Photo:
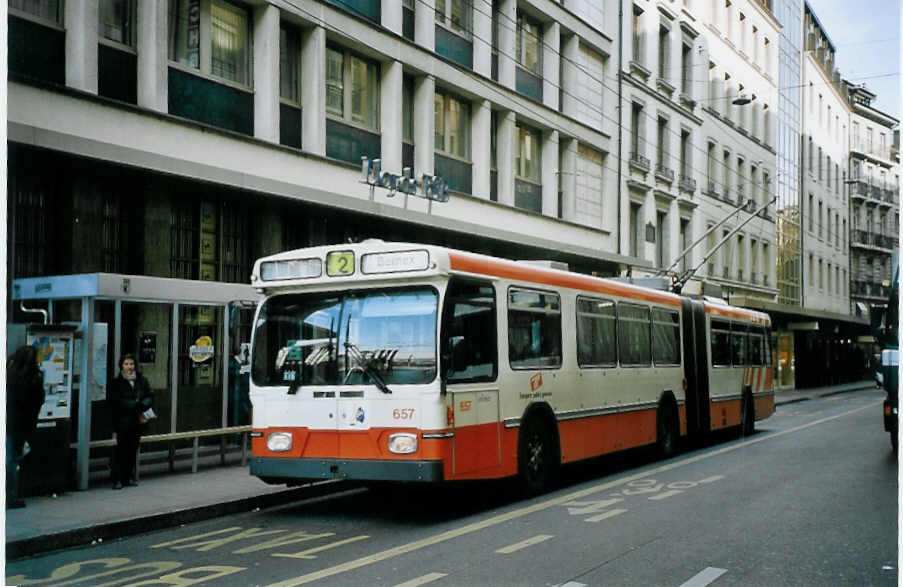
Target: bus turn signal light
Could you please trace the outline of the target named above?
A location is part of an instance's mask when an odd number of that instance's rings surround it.
[[[449,426],[453,426],[454,424],[454,407],[450,404],[447,408],[446,417],[448,427]]]

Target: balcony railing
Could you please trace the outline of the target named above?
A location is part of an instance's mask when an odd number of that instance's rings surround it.
[[[667,167],[662,164],[656,164],[655,171],[656,176],[661,179],[669,183],[673,182],[674,178],[674,171]]]
[[[650,169],[650,162],[648,158],[636,152],[630,153],[630,158],[629,160],[630,164],[640,169],[645,172],[648,172]]]
[[[681,174],[679,177],[679,189],[688,192],[695,192],[696,188],[696,180],[686,175]]]
[[[890,288],[880,283],[871,281],[861,280],[852,280],[850,283],[850,291],[851,295],[880,297],[885,299],[889,297],[890,292]]]
[[[872,232],[866,230],[854,229],[851,236],[852,243],[854,244],[877,247],[892,250],[896,248],[897,242],[897,235],[888,235]]]
[[[716,198],[721,197],[717,190],[717,184],[712,181],[707,181],[707,187],[704,193],[709,196]]]

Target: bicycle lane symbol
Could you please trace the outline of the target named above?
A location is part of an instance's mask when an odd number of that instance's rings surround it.
[[[627,508],[619,506],[628,500],[634,500],[640,496],[645,496],[647,500],[658,501],[672,497],[699,486],[715,482],[723,479],[725,475],[716,475],[696,481],[678,481],[665,484],[652,479],[643,479],[632,481],[621,491],[611,494],[605,499],[567,502],[561,505],[568,508],[569,515],[573,516],[595,514],[583,520],[587,522],[597,522],[608,519],[627,512]],[[608,509],[615,505],[620,507]]]

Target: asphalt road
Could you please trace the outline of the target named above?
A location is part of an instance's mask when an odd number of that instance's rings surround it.
[[[268,510],[218,519],[9,563],[7,583],[21,585],[298,585],[316,582],[333,585],[507,585],[626,586],[649,585],[700,587],[707,585],[897,585],[897,468],[881,418],[882,391],[865,390],[781,406],[773,417],[757,424],[757,433],[746,438],[724,437],[709,446],[691,449],[668,461],[656,461],[641,452],[565,470],[560,490],[532,499],[518,499],[507,483],[442,486],[394,485],[361,488]]]

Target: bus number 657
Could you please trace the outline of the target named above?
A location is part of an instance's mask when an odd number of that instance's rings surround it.
[[[408,420],[413,419],[413,417],[415,410],[414,408],[395,408],[392,413],[394,419],[399,420]]]

